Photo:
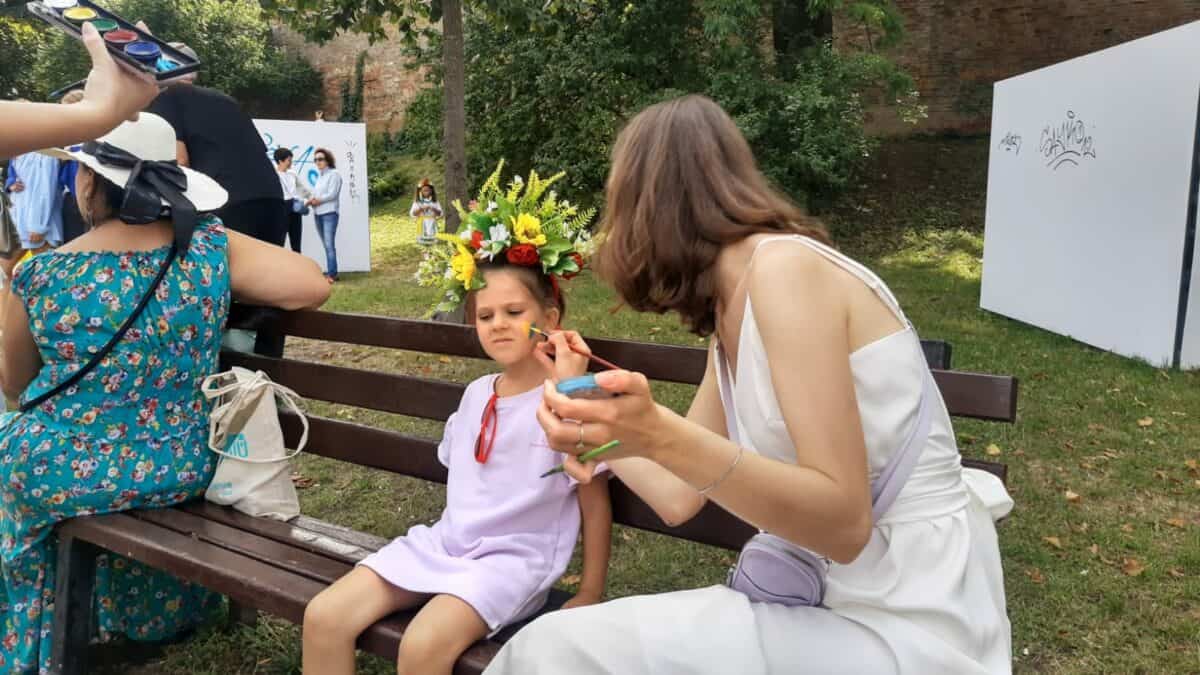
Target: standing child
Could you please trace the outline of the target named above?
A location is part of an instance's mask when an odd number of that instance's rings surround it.
[[[503,368],[500,374],[478,378],[467,387],[457,412],[448,419],[437,457],[449,470],[446,507],[440,520],[432,526],[416,525],[312,600],[306,610],[303,631],[303,671],[309,675],[353,674],[356,637],[374,622],[398,610],[424,604],[405,631],[398,653],[399,673],[450,673],[456,660],[472,643],[538,611],[568,564],[582,528],[585,559],[580,589],[567,608],[597,603],[603,594],[610,548],[611,509],[605,480],[580,485],[564,474],[540,477],[562,459],[550,449],[535,416],[548,370],[564,376],[582,373],[587,361],[567,347],[570,341],[582,343],[574,334],[557,333],[541,348],[530,339],[527,324],[555,330],[565,310],[557,278],[577,271],[580,258],[566,221],[574,212],[569,205],[553,216],[538,198],[540,190],[531,190],[523,200],[506,201],[497,219],[480,212],[469,214],[462,237],[442,235],[457,251],[451,257],[434,248],[423,267],[427,280],[436,280],[453,304],[464,303],[484,351]]]
[[[421,233],[418,238],[418,243],[425,245],[430,245],[436,242],[438,230],[437,221],[443,214],[443,210],[437,200],[436,190],[428,179],[422,179],[410,210],[410,216],[419,217],[421,226]]]

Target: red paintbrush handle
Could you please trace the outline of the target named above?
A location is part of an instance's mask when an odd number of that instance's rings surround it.
[[[593,354],[594,355],[588,355],[590,359],[613,370],[621,370],[623,369],[613,363]],[[578,350],[572,349],[577,353],[584,354]]]

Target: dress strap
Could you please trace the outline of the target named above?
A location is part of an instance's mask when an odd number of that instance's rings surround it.
[[[871,270],[829,246],[803,235],[781,235],[762,239],[756,246],[747,265],[747,275],[756,256],[764,245],[778,241],[794,241],[807,246],[851,274],[858,278],[874,292],[904,325],[910,325],[897,300],[885,283]]]

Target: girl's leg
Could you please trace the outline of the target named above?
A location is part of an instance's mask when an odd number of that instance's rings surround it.
[[[437,595],[416,615],[404,633],[399,650],[397,668],[399,675],[436,674],[450,674],[459,656],[475,642],[488,634],[488,626],[476,611],[468,604],[456,596],[446,595]]]
[[[303,622],[303,634],[302,671],[307,675],[353,675],[355,663],[355,643],[359,634],[376,621],[398,610],[418,605],[426,596],[393,586],[367,567],[359,566],[312,599],[306,609]]]

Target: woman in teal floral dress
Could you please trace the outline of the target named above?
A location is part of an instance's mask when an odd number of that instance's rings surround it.
[[[130,509],[163,507],[201,496],[213,474],[216,457],[207,450],[208,410],[199,387],[205,377],[217,371],[221,334],[232,298],[289,309],[320,305],[330,293],[317,264],[291,252],[227,231],[214,216],[200,216],[187,250],[175,258],[149,304],[108,357],[76,384],[27,412],[7,415],[0,427],[0,557],[4,582],[0,590],[0,673],[46,672],[49,667],[56,568],[55,524],[71,517]],[[118,218],[130,173],[77,148],[71,158],[82,162],[75,187],[81,210],[93,230],[61,249],[31,258],[17,272],[4,299],[2,385],[6,396],[26,403],[51,390],[88,362],[111,338],[149,288],[170,253],[174,232],[171,221],[131,226]],[[191,627],[213,610],[216,599],[210,592],[116,555],[108,555],[98,565],[94,607],[100,636],[124,635],[137,640],[163,640]],[[158,116],[144,114],[99,140],[141,159],[174,157],[175,136],[170,126]],[[212,211],[224,202],[226,192],[205,176],[185,169],[188,190],[183,195],[200,211]]]

